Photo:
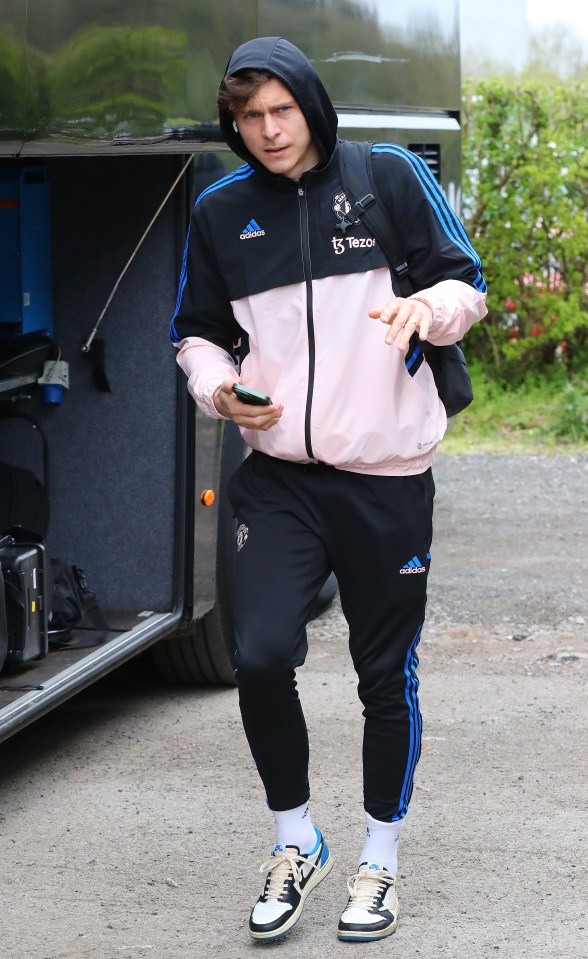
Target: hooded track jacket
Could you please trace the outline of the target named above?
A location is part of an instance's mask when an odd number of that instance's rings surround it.
[[[337,116],[322,83],[303,53],[283,38],[261,38],[241,45],[229,61],[227,76],[246,68],[265,69],[289,88],[302,110],[320,154],[320,164],[296,181],[269,172],[249,154],[228,113],[220,113],[221,128],[228,144],[247,163],[204,190],[196,202],[187,241],[171,335],[191,393],[205,414],[220,418],[211,396],[223,380],[235,374],[234,346],[240,342],[240,381],[285,404],[281,420],[268,431],[242,430],[248,445],[277,458],[304,463],[320,461],[344,470],[385,475],[417,474],[427,469],[448,422],[430,370],[414,338],[405,355],[383,341],[387,328],[368,311],[384,306],[394,295],[389,264],[363,223],[357,223],[343,235],[337,227],[346,201],[338,171]],[[434,310],[428,340],[441,346],[460,340],[471,325],[485,315],[485,286],[479,258],[425,163],[400,145],[384,143],[373,145],[373,169],[379,191],[397,224],[416,294]]]

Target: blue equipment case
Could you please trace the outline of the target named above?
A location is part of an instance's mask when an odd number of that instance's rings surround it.
[[[0,287],[2,294],[0,301],[0,338],[36,334],[51,336],[53,325],[50,226],[50,196],[47,167],[40,166],[0,167]]]

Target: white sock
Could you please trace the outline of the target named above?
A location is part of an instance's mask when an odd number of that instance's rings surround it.
[[[376,821],[366,810],[365,814],[366,828],[366,838],[359,862],[378,866],[386,869],[394,876],[397,872],[397,849],[401,830],[404,824],[404,819],[391,822]]]
[[[317,835],[311,819],[308,802],[293,809],[282,811],[272,811],[275,819],[276,827],[276,846],[297,846],[302,854],[312,852],[317,844]]]

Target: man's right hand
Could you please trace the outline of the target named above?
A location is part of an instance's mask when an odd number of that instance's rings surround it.
[[[233,383],[237,380],[225,379],[213,394],[213,401],[219,413],[235,422],[238,426],[249,429],[268,430],[275,426],[281,417],[283,410],[283,404],[274,404],[267,406],[256,406],[242,402],[237,398],[232,389]]]

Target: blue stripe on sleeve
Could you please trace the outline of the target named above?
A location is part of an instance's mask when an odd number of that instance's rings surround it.
[[[238,168],[234,171],[217,181],[201,192],[196,201],[195,206],[206,196],[232,183],[247,179],[254,174],[254,170],[247,164]]]
[[[232,184],[248,178],[255,172],[250,166],[246,164],[238,168],[217,181],[200,193],[195,202],[195,206],[207,195]],[[183,293],[187,282],[187,264],[188,248],[191,226],[188,231],[184,252],[175,309],[170,326],[170,337],[173,343],[177,343],[180,339],[175,326],[175,320],[180,310]]]
[[[409,163],[417,177],[430,204],[444,232],[449,238],[472,262],[478,273],[473,285],[480,292],[486,292],[486,285],[481,272],[481,261],[473,247],[461,222],[447,202],[438,184],[424,160],[409,150],[396,144],[383,144],[373,145],[373,154],[389,153],[397,156]]]

